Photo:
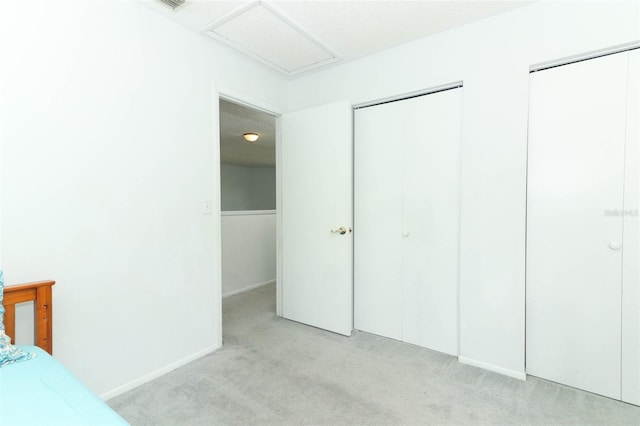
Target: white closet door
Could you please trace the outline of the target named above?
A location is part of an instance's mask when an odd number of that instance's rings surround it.
[[[624,210],[628,213],[624,216],[623,267],[622,342],[622,400],[633,404],[640,405],[640,215],[640,132],[640,49],[629,52],[627,115],[627,123],[625,161],[625,191]]]
[[[461,99],[462,89],[455,89],[398,102],[398,112],[402,117],[405,152],[403,164],[404,174],[405,231],[409,235],[405,238],[404,267],[403,341],[454,355],[458,355],[458,313],[457,309],[458,287],[459,217]]]
[[[622,217],[623,203],[625,124],[627,84],[627,53],[622,53],[537,72],[530,76],[530,103],[527,226],[527,298],[526,369],[530,374],[614,398],[620,398],[621,380],[621,343]]]
[[[354,328],[398,340],[402,340],[402,237],[402,175],[404,167],[402,147],[405,135],[396,123],[404,118],[387,104],[356,110],[354,120],[354,185]]]
[[[353,199],[352,190],[353,163],[352,152],[352,110],[350,104],[345,101],[285,114],[282,119],[282,259],[283,316],[289,319],[349,336],[353,327],[353,289],[352,236],[350,232],[332,232],[342,227],[346,230],[351,228]]]
[[[458,280],[460,104],[461,88],[360,109],[355,112],[355,236],[354,268],[355,328],[404,341],[451,354],[457,354],[457,302]]]

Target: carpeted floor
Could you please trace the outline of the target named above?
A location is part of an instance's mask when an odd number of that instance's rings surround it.
[[[453,357],[366,333],[356,332],[349,338],[278,318],[275,314],[275,284],[225,299],[223,305],[224,346],[218,351],[109,401],[110,405],[133,425],[401,425],[489,424],[494,425],[640,425],[640,408],[585,392],[531,377],[525,382],[458,363]]]

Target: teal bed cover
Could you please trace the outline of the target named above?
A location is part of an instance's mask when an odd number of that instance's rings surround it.
[[[30,360],[4,366],[0,370],[0,426],[42,426],[109,425],[128,425],[128,423],[79,381],[60,363],[40,348],[33,346],[22,346],[23,351],[36,353],[36,357]]]

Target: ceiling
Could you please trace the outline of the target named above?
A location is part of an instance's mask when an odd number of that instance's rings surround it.
[[[295,1],[279,0],[260,1],[234,0],[187,0],[175,9],[158,0],[146,0],[147,6],[180,24],[210,37],[213,43],[224,43],[290,78],[310,73],[338,63],[352,60],[439,32],[519,7],[532,2],[508,0],[489,1],[479,0],[397,0],[391,1],[299,0]],[[269,114],[226,101],[220,100],[220,136],[221,162],[246,167],[275,167],[275,118]],[[242,136],[246,132],[257,132],[262,136],[255,144],[246,143]]]
[[[445,30],[507,11],[528,4],[532,1],[499,0],[495,1],[473,0],[434,0],[390,1],[300,0],[294,1],[280,0],[258,1],[236,0],[188,0],[182,5],[174,9],[158,0],[151,0],[146,3],[158,12],[187,27],[205,34],[218,42],[223,43],[282,73],[289,78],[306,74],[338,63],[352,60]]]
[[[256,110],[221,99],[220,104],[220,158],[222,163],[248,167],[275,167],[275,117],[264,112]],[[259,139],[254,143],[249,143],[244,140],[243,133],[254,132],[260,135]]]

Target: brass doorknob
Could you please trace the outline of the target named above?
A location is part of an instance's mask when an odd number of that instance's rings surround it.
[[[339,233],[341,235],[345,235],[347,233],[347,229],[344,227],[339,227],[339,228],[335,230],[333,229],[332,228],[331,233],[335,233],[333,234]]]

